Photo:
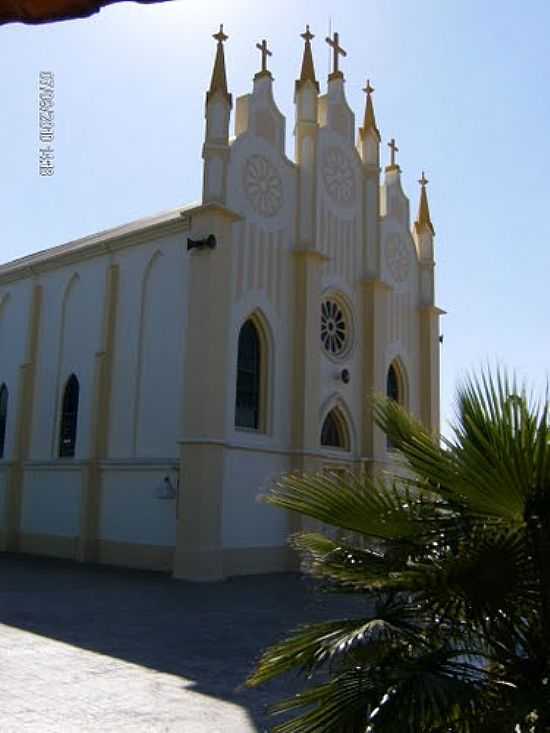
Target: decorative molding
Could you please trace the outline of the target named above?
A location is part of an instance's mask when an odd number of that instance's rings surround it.
[[[393,234],[387,238],[384,249],[386,263],[391,274],[395,281],[400,283],[406,280],[409,274],[411,267],[411,258],[407,246],[401,237],[397,234]]]
[[[329,195],[335,203],[342,205],[350,205],[355,202],[357,194],[357,189],[356,178],[354,168],[348,156],[344,153],[340,147],[332,146],[326,149],[323,154],[322,171],[325,187]]]
[[[243,187],[248,201],[259,215],[265,217],[272,217],[279,212],[283,204],[283,186],[281,177],[275,166],[267,157],[255,153],[246,160],[243,169]]]

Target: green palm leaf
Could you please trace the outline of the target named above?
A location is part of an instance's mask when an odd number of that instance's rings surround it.
[[[373,400],[374,417],[402,458],[394,470],[373,478],[363,473],[286,475],[276,482],[266,499],[271,505],[305,515],[325,525],[322,530],[294,535],[290,543],[302,554],[304,571],[320,581],[324,590],[364,596],[366,613],[302,627],[264,653],[247,684],[255,686],[292,671],[306,678],[300,693],[274,707],[272,713],[295,716],[274,726],[275,733],[548,733],[550,729],[550,430],[547,400],[536,402],[517,381],[498,371],[467,379],[459,390],[453,438],[435,437],[396,403],[381,397]]]

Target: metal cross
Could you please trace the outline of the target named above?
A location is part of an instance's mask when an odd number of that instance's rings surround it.
[[[424,171],[422,171],[422,175],[421,179],[418,180],[418,183],[423,187],[425,187],[428,183],[429,182],[428,179],[426,179]]]
[[[226,41],[228,37],[223,31],[223,24],[220,24],[220,28],[218,33],[214,34],[213,33],[213,38],[219,42],[217,43],[222,43]]]
[[[396,152],[399,152],[399,148],[397,146],[394,138],[393,137],[389,143],[388,142],[388,147],[390,147],[391,153],[391,160],[390,164],[391,166],[395,166],[396,165],[395,160],[395,156]]]
[[[346,56],[347,54],[345,50],[339,45],[339,34],[336,32],[334,32],[332,40],[329,36],[325,39],[327,43],[333,50],[333,74],[339,74],[339,69],[338,67],[339,63],[338,55]]]
[[[366,87],[361,91],[363,91],[368,95],[374,92],[376,90],[371,86],[370,81],[368,78],[366,85]]]
[[[272,52],[268,49],[267,45],[267,41],[264,39],[261,44],[257,43],[256,48],[261,51],[262,57],[262,62],[261,72],[263,73],[267,72],[267,57],[272,56]]]
[[[306,26],[306,30],[301,36],[306,42],[310,42],[314,37],[314,35],[310,32],[310,28],[308,23]]]

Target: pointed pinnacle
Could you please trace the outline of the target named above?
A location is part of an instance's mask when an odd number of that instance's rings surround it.
[[[306,31],[300,35],[305,40],[305,45],[303,54],[301,71],[299,80],[296,83],[296,89],[299,89],[305,82],[310,81],[316,86],[318,94],[319,92],[319,85],[316,79],[311,47],[311,41],[315,36],[310,32],[309,25],[306,25]]]
[[[367,81],[366,87],[362,89],[367,95],[364,118],[363,126],[361,129],[361,135],[364,137],[368,131],[373,131],[380,143],[381,140],[381,136],[375,120],[374,108],[371,94],[375,91],[368,79]]]
[[[231,96],[228,91],[227,84],[223,43],[227,40],[228,36],[223,31],[223,24],[220,24],[220,30],[212,36],[217,42],[216,54],[214,64],[208,96],[220,91],[231,101]]]
[[[422,177],[418,181],[421,186],[421,190],[418,215],[417,221],[414,223],[417,231],[423,228],[426,228],[432,233],[430,234],[435,235],[435,231],[431,220],[427,196],[426,186],[428,182],[423,171],[422,172]]]

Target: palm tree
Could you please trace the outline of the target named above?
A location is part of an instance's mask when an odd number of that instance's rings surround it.
[[[546,401],[535,401],[506,374],[499,372],[468,379],[458,392],[458,411],[452,439],[435,437],[393,401],[376,399],[375,417],[402,459],[393,472],[373,478],[363,475],[292,474],[279,479],[265,499],[270,503],[340,529],[337,541],[324,532],[305,532],[292,537],[292,545],[302,553],[304,570],[329,590],[362,595],[365,611],[353,617],[304,626],[265,652],[246,684],[254,687],[293,670],[304,677],[303,690],[272,707],[273,714],[286,713],[284,721],[273,727],[274,733],[535,733],[550,731],[550,425]]]

